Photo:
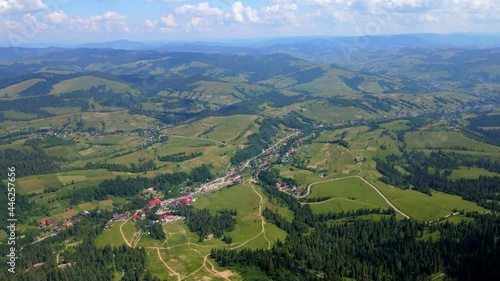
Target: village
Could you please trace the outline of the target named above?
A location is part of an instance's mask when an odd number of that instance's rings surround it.
[[[278,158],[282,163],[287,163],[292,155],[297,151],[302,142],[302,138],[299,138],[290,143],[283,142],[292,137],[296,137],[301,135],[300,130],[292,129],[293,133],[282,139],[276,138],[277,142],[272,146],[260,154],[244,163],[239,163],[237,167],[230,167],[226,172],[225,176],[216,179],[210,182],[202,184],[191,192],[178,198],[162,199],[158,196],[151,200],[140,210],[134,212],[128,211],[121,213],[114,213],[111,220],[106,224],[105,229],[110,228],[113,222],[130,220],[133,222],[142,221],[148,219],[148,215],[153,211],[158,219],[150,219],[147,223],[149,226],[157,223],[164,223],[175,222],[186,219],[184,217],[175,215],[176,211],[180,205],[188,205],[195,201],[197,194],[213,192],[222,188],[237,184],[241,184],[244,179],[241,173],[246,167],[257,167],[257,172],[266,168]],[[64,219],[56,223],[50,218],[45,218],[39,221],[39,228],[45,233],[49,232],[55,234],[59,232],[64,228],[70,228],[79,222],[82,216],[86,216],[91,215],[89,211],[85,210],[75,215]],[[286,182],[277,183],[276,187],[282,191],[298,192],[297,187]],[[152,187],[145,190],[147,192],[154,192],[156,188]]]

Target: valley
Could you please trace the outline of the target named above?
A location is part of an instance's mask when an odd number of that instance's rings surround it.
[[[237,54],[214,52],[176,52],[152,50],[68,49],[17,50],[2,47],[0,70],[0,172],[16,167],[17,236],[19,277],[5,280],[34,280],[43,273],[56,279],[79,275],[91,267],[94,280],[391,280],[413,271],[405,280],[446,280],[460,276],[468,260],[482,256],[490,258],[498,247],[498,224],[500,207],[499,86],[496,75],[498,49],[463,50],[401,47],[353,53],[351,63],[342,67],[340,57],[333,50],[328,60],[318,61],[312,53]],[[470,265],[487,272],[495,267],[496,258],[487,263]],[[9,237],[3,224],[0,239],[4,245]],[[95,257],[103,266],[96,266],[88,257]],[[2,191],[10,179],[1,177]],[[477,238],[482,246],[471,250]],[[7,222],[7,214],[2,213],[1,224]]]

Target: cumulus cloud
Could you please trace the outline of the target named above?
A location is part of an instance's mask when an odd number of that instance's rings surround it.
[[[233,20],[233,21],[238,23],[249,22],[259,22],[260,20],[257,10],[256,10],[249,6],[245,7],[243,3],[239,1],[234,3],[233,4],[230,12],[226,12],[226,19],[229,21]]]
[[[262,7],[262,11],[263,17],[265,22],[272,23],[284,23],[289,24],[298,25],[298,21],[297,18],[296,13],[298,9],[298,5],[292,1],[288,0],[277,0],[271,5]]]
[[[161,22],[166,26],[171,28],[172,27],[176,27],[177,25],[176,21],[173,15],[171,14],[167,15],[165,15],[161,17]]]
[[[57,24],[65,22],[68,18],[68,15],[62,10],[54,12],[53,12],[47,15],[47,18],[50,23]]]
[[[210,4],[207,2],[202,2],[195,6],[193,5],[184,5],[179,7],[174,10],[178,14],[185,14],[189,13],[193,14],[197,16],[218,16],[223,15],[223,11],[221,9],[214,7],[210,7]]]
[[[146,27],[151,30],[155,28],[156,28],[157,23],[152,21],[148,19],[146,19],[144,23],[145,23]]]
[[[3,14],[7,14],[32,12],[40,10],[47,8],[47,6],[40,0],[0,0],[0,15]]]
[[[70,29],[89,32],[101,32],[99,31],[112,32],[122,31],[126,32],[130,31],[128,24],[128,20],[127,16],[122,15],[115,12],[109,11],[104,13],[100,15],[96,15],[85,18],[77,17],[70,17],[62,10],[53,12],[46,16],[47,23],[54,25],[60,25]]]

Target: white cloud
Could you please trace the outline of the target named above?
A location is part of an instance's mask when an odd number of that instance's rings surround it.
[[[146,19],[145,22],[146,27],[151,30],[155,28],[156,28],[157,23],[152,21],[148,19]]]
[[[177,25],[176,21],[173,15],[172,14],[168,14],[170,15],[162,16],[160,19],[163,24],[167,27],[173,28],[171,27],[176,27]]]
[[[0,0],[0,14],[7,14],[32,12],[41,10],[47,8],[47,6],[40,0]]]
[[[175,9],[176,14],[186,14],[188,13],[193,14],[197,16],[219,16],[223,15],[223,11],[218,8],[214,7],[210,7],[209,3],[207,2],[202,2],[195,6],[193,5],[184,5]]]
[[[109,32],[126,32],[130,31],[128,24],[128,20],[127,16],[122,15],[115,12],[109,11],[104,13],[100,15],[96,15],[85,18],[68,16],[63,10],[60,10],[46,15],[46,19],[47,23],[54,25],[60,25],[65,27],[69,29],[82,31],[87,32],[98,32],[102,31]]]
[[[233,3],[232,7],[231,12],[227,12],[225,16],[226,20],[233,21],[239,23],[247,22],[251,22],[255,23],[260,21],[260,19],[257,11],[253,9],[249,6],[245,7],[243,3],[239,1],[234,3]]]
[[[68,18],[67,14],[62,10],[54,12],[53,12],[47,15],[47,18],[50,23],[57,24],[65,22]]]
[[[244,14],[243,16],[244,8],[242,2],[236,2],[233,4],[232,11],[234,18],[235,21],[240,23],[244,22]]]
[[[298,5],[292,1],[286,0],[281,0],[277,1],[274,1],[274,4],[267,6],[262,7],[261,9],[263,16],[265,22],[270,23],[277,23],[288,24],[299,25],[297,18],[296,13],[298,9]]]

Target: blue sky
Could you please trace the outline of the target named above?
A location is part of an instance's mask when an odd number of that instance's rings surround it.
[[[312,35],[350,35],[420,33],[483,32],[500,32],[500,0],[255,0],[251,1],[211,0],[200,1],[186,0],[0,0],[0,45],[21,45],[43,43],[98,42],[122,39],[145,41],[215,40],[226,39],[263,38]]]

